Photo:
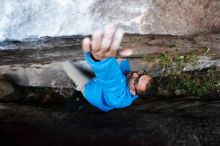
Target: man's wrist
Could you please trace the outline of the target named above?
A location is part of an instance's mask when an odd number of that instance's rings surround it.
[[[100,60],[102,59],[97,59],[97,57],[93,57],[95,56],[91,53],[90,52],[91,56],[91,60],[92,59],[96,62],[102,61]]]

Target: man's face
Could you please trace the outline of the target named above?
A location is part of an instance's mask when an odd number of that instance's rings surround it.
[[[138,72],[131,72],[127,74],[127,82],[130,89],[131,94],[133,95],[137,95],[137,93],[144,92],[150,87],[152,81],[152,77],[151,77],[148,75],[139,75]]]

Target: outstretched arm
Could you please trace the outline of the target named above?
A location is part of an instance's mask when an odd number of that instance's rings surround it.
[[[115,57],[120,55],[121,56],[128,56],[133,52],[129,49],[121,49],[120,46],[123,36],[122,30],[118,29],[114,26],[108,26],[102,31],[97,31],[92,35],[92,39],[86,37],[83,41],[83,49],[85,52],[85,58],[86,60],[93,70],[96,76],[96,79],[92,80],[87,85],[85,90],[85,94],[90,102],[98,107],[102,107],[100,105],[105,106],[105,105],[113,108],[122,107],[129,104],[132,100],[126,100],[129,92],[127,92],[128,88],[126,84],[126,78],[123,73]],[[90,97],[97,89],[98,91],[100,87],[102,90],[103,99],[99,98]],[[99,106],[96,102],[100,99]]]
[[[121,69],[116,60],[115,57],[120,55],[123,56],[127,56],[132,54],[132,51],[129,49],[121,49],[120,45],[123,38],[123,30],[113,25],[109,25],[105,27],[103,31],[99,30],[95,31],[93,35],[92,34],[92,39],[88,38],[84,39],[82,44],[84,52],[86,52],[85,54],[85,58],[92,68],[98,80],[103,81],[105,82],[114,80],[116,85],[117,85],[117,81],[118,83],[122,77]],[[116,86],[114,85],[112,84],[112,86]]]
[[[94,60],[95,61],[100,61],[110,57],[123,56],[128,56],[132,54],[132,50],[130,49],[122,49],[120,45],[123,38],[124,33],[122,29],[115,27],[117,26],[111,25],[109,25],[105,27],[103,31],[102,30],[98,30],[93,33],[92,38],[93,39],[88,38],[88,37],[83,40],[82,44],[84,52],[92,54],[91,55],[91,56]]]

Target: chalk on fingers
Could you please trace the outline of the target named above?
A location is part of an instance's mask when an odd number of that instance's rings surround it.
[[[124,31],[123,30],[119,28],[119,29],[116,30],[113,40],[111,45],[111,49],[116,50],[120,48],[120,45],[122,41],[124,35]]]
[[[92,50],[94,51],[98,51],[101,47],[102,33],[104,33],[100,30],[97,30],[93,33],[92,38]]]
[[[104,30],[104,34],[101,46],[101,49],[106,50],[110,48],[113,37],[116,30],[116,26],[114,25],[107,25]]]
[[[90,51],[91,42],[90,38],[86,37],[88,38],[84,38],[82,42],[82,47],[85,53],[86,52],[90,52],[91,50]]]

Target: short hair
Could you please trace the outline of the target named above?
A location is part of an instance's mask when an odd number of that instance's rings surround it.
[[[157,86],[156,80],[154,80],[153,77],[150,83],[150,86],[143,91],[137,92],[138,97],[143,98],[141,99],[146,99],[151,98],[156,96],[157,90],[158,89]],[[147,73],[145,74],[145,73],[141,75],[149,75]]]

